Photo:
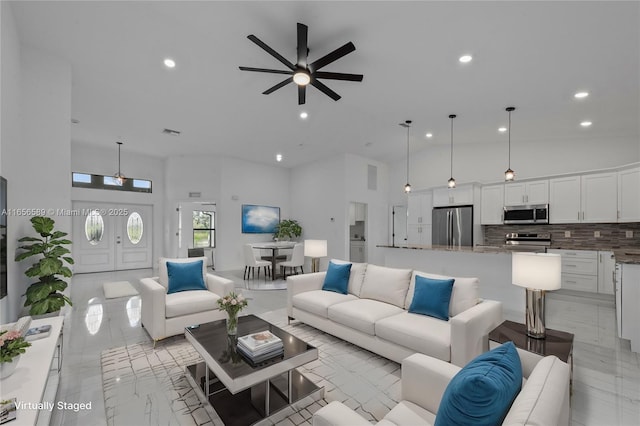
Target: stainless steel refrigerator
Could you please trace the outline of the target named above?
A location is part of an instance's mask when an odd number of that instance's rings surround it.
[[[457,247],[464,246],[473,246],[473,206],[451,206],[449,207],[439,207],[433,208],[432,217],[432,244],[437,245]]]

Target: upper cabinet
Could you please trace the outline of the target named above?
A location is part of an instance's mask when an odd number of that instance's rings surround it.
[[[481,225],[499,224],[503,224],[503,218],[504,192],[505,184],[498,184],[496,185],[487,185],[482,187],[481,192]]]
[[[604,223],[617,221],[617,173],[610,173],[588,174],[581,176],[573,176],[551,179],[549,181],[549,210],[550,223],[554,224],[561,223]]]
[[[455,188],[437,188],[433,190],[433,206],[438,207],[454,205],[472,205],[474,202],[474,189],[473,185],[461,185]]]
[[[618,172],[618,222],[640,222],[640,167]]]
[[[407,222],[411,225],[431,224],[432,210],[432,194],[430,190],[429,192],[413,193],[408,195]]]
[[[520,205],[549,204],[549,180],[536,180],[538,181],[520,182],[509,182],[504,184],[504,205],[509,206]]]

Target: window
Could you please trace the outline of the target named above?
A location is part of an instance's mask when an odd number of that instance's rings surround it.
[[[87,216],[85,223],[85,234],[87,239],[91,245],[97,245],[101,240],[103,236],[104,232],[104,223],[103,219],[101,215],[97,210],[93,210]]]
[[[113,176],[109,176],[76,172],[72,172],[72,186],[82,188],[103,189],[123,191],[134,192],[152,193],[152,181],[143,179],[131,178],[127,178],[122,184]]]
[[[193,211],[193,248],[204,248],[215,247],[215,212],[209,211]]]
[[[141,241],[143,233],[143,222],[142,218],[139,213],[133,211],[130,215],[127,221],[127,235],[131,243],[135,245]]]

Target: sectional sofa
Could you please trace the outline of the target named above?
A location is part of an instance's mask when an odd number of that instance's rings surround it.
[[[322,290],[327,272],[321,272],[287,277],[287,307],[289,320],[295,319],[399,363],[405,358],[415,353],[421,353],[462,367],[475,357],[488,349],[487,334],[503,321],[501,302],[480,299],[478,295],[478,278],[449,277],[404,269],[391,268],[362,263],[352,263],[349,277],[347,294]],[[449,319],[445,320],[408,311],[413,299],[417,276],[435,279],[455,278],[449,305]],[[338,264],[346,263],[338,260],[331,261]]]

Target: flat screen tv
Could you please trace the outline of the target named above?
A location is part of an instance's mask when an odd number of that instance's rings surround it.
[[[263,233],[267,234],[274,233],[276,227],[280,221],[280,208],[278,207],[263,206],[259,205],[242,205],[242,233],[258,234]]]

